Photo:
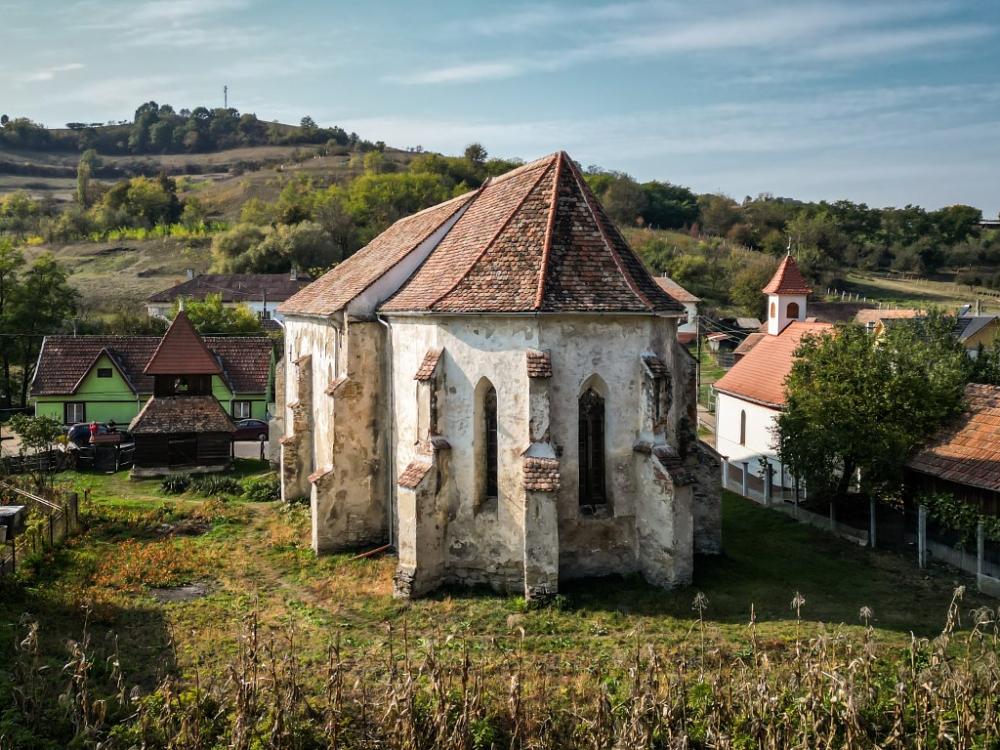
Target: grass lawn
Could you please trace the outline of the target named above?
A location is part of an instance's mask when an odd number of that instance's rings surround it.
[[[789,603],[796,591],[805,595],[804,620],[858,627],[860,607],[871,606],[883,638],[902,645],[912,632],[928,636],[938,630],[959,575],[945,571],[919,572],[908,558],[861,549],[727,493],[724,500],[724,556],[698,559],[694,585],[671,592],[659,590],[634,577],[564,583],[557,606],[528,611],[520,598],[484,591],[450,590],[408,604],[391,598],[393,557],[353,560],[347,554],[316,558],[308,547],[308,510],[300,506],[215,500],[191,495],[164,496],[155,481],[131,482],[123,472],[116,475],[67,475],[66,481],[90,492],[87,530],[58,551],[35,563],[16,585],[8,582],[0,603],[0,638],[9,643],[23,614],[38,619],[55,652],[64,639],[79,637],[87,606],[91,625],[107,638],[116,633],[126,664],[141,673],[225,663],[235,645],[242,618],[255,608],[265,624],[295,624],[299,644],[320,656],[331,633],[339,633],[345,645],[363,651],[385,642],[387,623],[405,624],[413,636],[454,635],[476,642],[514,639],[513,627],[525,630],[524,646],[546,660],[568,660],[583,649],[595,659],[609,656],[634,633],[665,644],[687,640],[693,624],[692,600],[697,590],[707,595],[710,632],[717,643],[737,645],[743,637],[753,604],[761,635],[779,644],[791,637],[795,621]],[[163,601],[152,588],[203,582],[207,594],[182,601]],[[240,461],[238,471],[249,475],[264,468],[253,461]]]

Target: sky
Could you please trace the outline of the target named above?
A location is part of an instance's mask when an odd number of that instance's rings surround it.
[[[749,0],[641,0],[542,3],[393,0],[338,2],[309,0],[0,0],[0,111],[58,127],[70,122],[127,119],[147,99],[180,107],[222,106],[222,87],[228,84],[230,105],[264,119],[297,122],[306,114],[322,125],[339,125],[368,139],[455,154],[476,140],[493,155],[531,159],[563,148],[578,162],[626,172],[640,180],[659,179],[740,198],[764,192],[809,200],[847,199],[879,206],[972,204],[994,218],[1000,211],[1000,5],[997,0],[858,0],[753,2]]]

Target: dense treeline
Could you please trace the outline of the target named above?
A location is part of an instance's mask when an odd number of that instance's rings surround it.
[[[68,123],[65,130],[51,130],[25,117],[0,116],[0,145],[26,150],[85,151],[91,149],[106,155],[140,154],[194,153],[227,149],[245,146],[310,144],[326,144],[373,149],[381,145],[362,140],[356,133],[349,133],[338,127],[321,128],[309,117],[303,117],[298,127],[260,120],[254,113],[241,113],[235,108],[200,108],[175,110],[172,106],[151,101],[138,106],[132,122],[108,123]]]

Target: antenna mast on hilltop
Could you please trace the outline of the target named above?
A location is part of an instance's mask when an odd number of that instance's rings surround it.
[[[224,85],[224,108],[228,110],[228,85]]]

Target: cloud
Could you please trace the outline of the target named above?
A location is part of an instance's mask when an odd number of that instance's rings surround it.
[[[675,16],[667,22],[653,14],[643,17],[636,10],[649,4],[601,6],[584,11],[573,11],[573,22],[583,27],[603,16],[601,23],[593,23],[584,40],[559,49],[490,60],[468,61],[386,77],[388,81],[407,84],[448,84],[512,78],[531,73],[555,71],[594,61],[647,59],[684,55],[736,52],[754,54],[753,64],[758,67],[785,67],[794,62],[857,64],[867,59],[922,49],[948,49],[951,44],[995,35],[996,27],[939,23],[955,7],[953,3],[883,2],[865,6],[840,3],[779,6],[765,10],[754,8],[738,12]],[[542,6],[480,23],[498,33],[523,27],[536,28],[555,22],[557,15],[551,6]],[[627,25],[608,23],[606,19],[627,20]],[[675,7],[658,4],[659,9]]]
[[[62,73],[76,71],[85,68],[84,64],[77,62],[65,64],[39,69],[21,76],[21,80],[26,83],[51,81],[58,75]]]

